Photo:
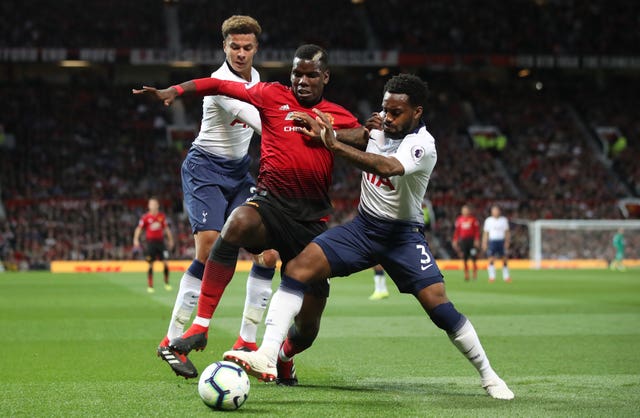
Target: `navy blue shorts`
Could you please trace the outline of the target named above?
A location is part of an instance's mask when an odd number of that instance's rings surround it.
[[[251,196],[251,188],[256,185],[248,171],[251,161],[249,156],[236,160],[230,160],[203,152],[192,146],[185,159],[181,168],[184,206],[188,214],[193,233],[210,230],[221,231],[225,221],[232,211]]]
[[[381,265],[402,293],[416,294],[424,288],[436,283],[443,282],[443,276],[432,255],[423,233],[423,224],[381,220],[360,212],[352,221],[331,229],[312,240],[321,247],[327,258],[331,267],[331,276],[347,276],[353,273],[367,269],[377,264]]]
[[[487,255],[491,257],[502,257],[505,255],[504,244],[504,240],[489,240],[488,242],[487,251]]]

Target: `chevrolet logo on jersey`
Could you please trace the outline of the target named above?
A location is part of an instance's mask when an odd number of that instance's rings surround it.
[[[293,112],[289,112],[285,117],[285,120],[293,120],[295,119],[293,114],[296,112],[291,111]],[[332,114],[328,113],[325,113],[327,116],[331,125],[333,125],[335,121],[335,119]],[[317,116],[314,114],[310,115],[314,118]]]

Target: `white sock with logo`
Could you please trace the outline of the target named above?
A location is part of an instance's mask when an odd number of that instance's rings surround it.
[[[485,380],[498,376],[493,369],[492,369],[487,356],[480,342],[477,334],[471,322],[467,319],[463,326],[454,333],[448,335],[452,342],[458,349],[474,366],[478,371],[482,379]]]
[[[286,336],[293,319],[299,312],[303,302],[304,294],[301,292],[294,291],[280,287],[274,294],[267,315],[265,322],[266,327],[264,336],[259,351],[268,356],[271,361],[275,364],[277,359],[278,352]]]
[[[179,337],[183,334],[185,325],[189,320],[197,304],[200,293],[201,284],[201,280],[191,275],[187,269],[181,279],[167,333],[169,340]]]
[[[240,332],[240,337],[247,342],[256,342],[258,327],[269,302],[272,292],[271,286],[272,284],[271,277],[267,278],[259,277],[252,271],[247,280],[246,287],[246,296]]]

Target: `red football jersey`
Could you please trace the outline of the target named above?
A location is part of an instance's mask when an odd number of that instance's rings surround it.
[[[316,118],[311,108],[306,108],[299,104],[291,89],[279,83],[260,82],[249,88],[243,83],[207,78],[194,80],[199,94],[221,94],[247,102],[253,105],[259,110],[262,122],[261,157],[257,184],[259,189],[265,190],[276,198],[287,213],[295,219],[312,221],[323,218],[331,212],[331,205],[328,192],[332,182],[333,154],[320,143],[312,141],[295,126],[290,116],[293,111],[305,112]],[[313,107],[329,115],[335,130],[360,127],[357,120],[349,111],[334,103],[324,99]]]
[[[164,213],[160,212],[154,215],[147,211],[140,219],[138,225],[145,230],[145,236],[147,241],[164,241],[164,230],[166,227],[166,217]]]
[[[455,228],[454,232],[453,241],[456,241],[460,239],[473,239],[480,240],[480,230],[479,221],[473,215],[467,216],[459,215],[455,222]]]

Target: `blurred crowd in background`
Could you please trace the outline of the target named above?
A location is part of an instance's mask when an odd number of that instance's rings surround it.
[[[426,231],[434,254],[441,258],[456,258],[451,243],[454,222],[462,204],[469,203],[482,223],[492,204],[499,204],[512,224],[511,258],[529,257],[528,221],[543,218],[622,219],[618,199],[640,197],[640,98],[640,78],[637,71],[543,70],[527,75],[508,69],[473,69],[440,71],[429,68],[334,68],[326,96],[352,111],[362,121],[379,109],[384,81],[401,70],[417,73],[430,83],[431,95],[424,119],[438,146],[438,161],[425,198],[434,210]],[[0,64],[0,95],[4,100],[0,121],[0,195],[5,217],[0,216],[0,259],[17,269],[46,268],[51,260],[129,259],[140,257],[132,248],[132,233],[150,195],[158,196],[177,241],[171,258],[193,259],[193,240],[188,220],[182,210],[180,166],[190,142],[167,136],[167,127],[175,122],[175,110],[131,95],[132,82],[163,85],[209,75],[213,66],[157,72],[105,67],[66,71],[62,77],[46,77],[41,69],[25,76],[23,64]],[[260,48],[294,48],[303,42],[315,42],[332,49],[380,49],[443,53],[640,53],[639,32],[640,7],[634,2],[520,0],[506,3],[493,0],[415,3],[404,0],[357,2],[331,0],[292,7],[285,1],[252,2],[237,0],[232,11],[222,2],[141,0],[134,2],[115,0],[105,10],[99,2],[82,3],[66,0],[55,2],[59,12],[45,13],[50,2],[40,0],[40,9],[6,1],[0,5],[0,20],[14,17],[0,26],[0,47],[167,47],[167,30],[162,24],[167,7],[178,8],[180,45],[185,48],[220,48],[220,23],[232,13],[256,16],[264,28]],[[360,172],[338,159],[334,173],[332,225],[354,216],[359,196]],[[550,257],[608,258],[611,237],[600,234],[598,239],[573,238],[570,247],[562,235],[544,244]],[[613,154],[594,133],[597,126],[617,126],[625,136],[625,148]],[[496,126],[507,139],[503,146],[480,144],[468,133],[471,126]],[[187,124],[196,132],[201,116],[201,98],[182,99]],[[288,68],[260,69],[263,80],[288,82]],[[260,138],[255,135],[251,149],[256,173]],[[62,13],[73,7],[79,14]]]

